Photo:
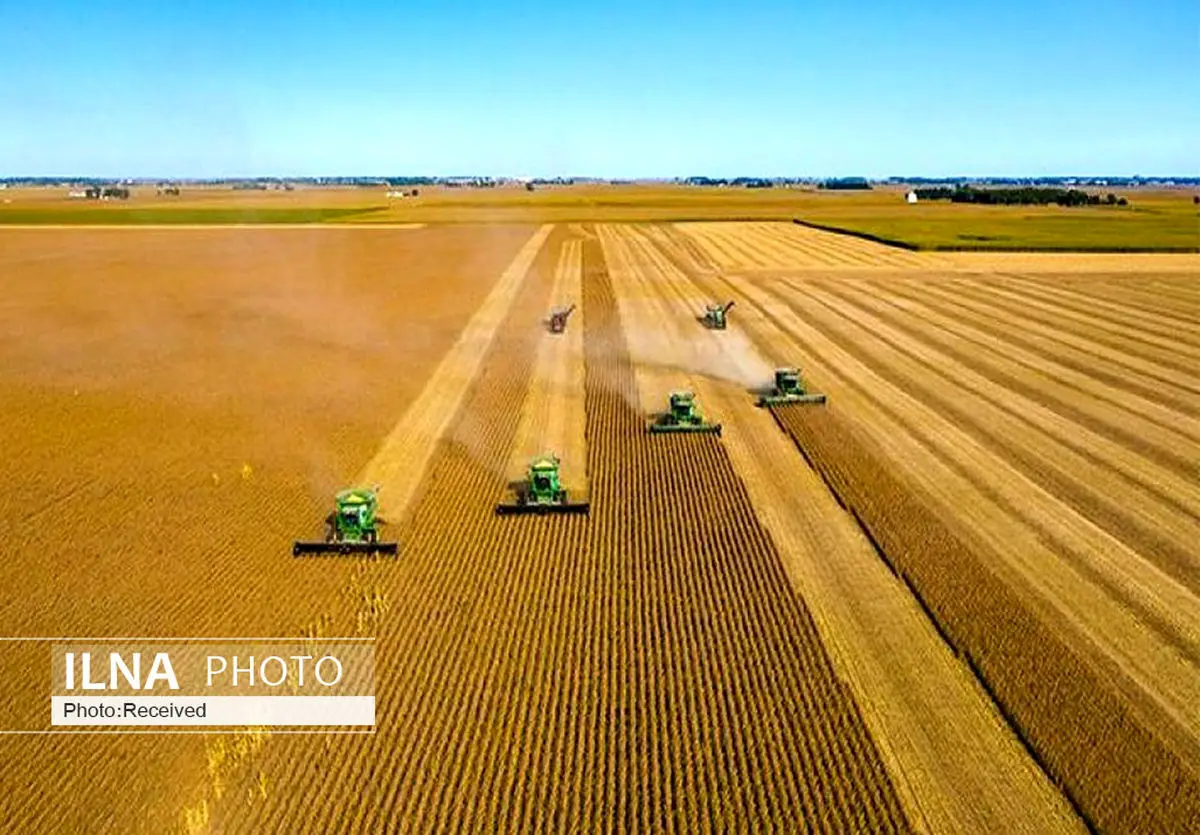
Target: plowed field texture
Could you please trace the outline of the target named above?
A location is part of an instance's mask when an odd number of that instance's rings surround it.
[[[914,252],[782,221],[277,228],[0,229],[0,636],[16,638],[67,636],[375,637],[377,725],[371,735],[217,732],[191,735],[49,734],[50,648],[39,641],[0,642],[0,731],[0,774],[0,830],[16,832],[672,832],[1191,833],[1200,827],[1200,255],[1053,255]],[[378,484],[385,537],[401,542],[398,557],[292,557],[291,540],[319,537],[335,490]],[[534,454],[557,453],[570,497],[588,502],[587,515],[498,515]],[[687,389],[718,434],[652,434],[646,429],[674,390]],[[825,405],[754,405],[780,366],[797,366]],[[705,304],[734,301],[726,330],[708,330],[700,320]],[[551,308],[577,305],[562,335],[547,329]]]

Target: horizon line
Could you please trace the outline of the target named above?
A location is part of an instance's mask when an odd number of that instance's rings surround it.
[[[711,174],[622,176],[572,175],[477,174],[322,174],[294,175],[262,174],[202,176],[170,175],[30,174],[0,176],[0,183],[36,181],[60,183],[100,180],[135,183],[183,182],[204,183],[273,181],[284,182],[301,182],[330,180],[349,181],[379,181],[378,185],[386,185],[388,180],[481,180],[523,182],[545,182],[582,181],[621,183],[636,182],[678,182],[695,179],[720,181],[743,180],[814,182],[837,180],[876,182],[900,182],[916,180],[1058,180],[1069,179],[1092,180],[1200,180],[1200,174],[1092,174],[1072,173],[1050,174],[919,174],[874,176],[851,174],[825,175],[797,174],[752,174],[718,175]]]

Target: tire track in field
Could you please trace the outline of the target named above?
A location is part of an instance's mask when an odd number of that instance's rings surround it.
[[[381,515],[393,522],[399,522],[405,518],[429,467],[436,446],[460,407],[473,381],[502,321],[512,307],[530,266],[552,230],[553,224],[547,224],[537,230],[502,275],[489,295],[436,370],[422,393],[396,425],[379,450],[359,475],[357,484],[380,484],[379,496]]]
[[[988,555],[955,536],[943,517],[914,495],[881,456],[882,448],[865,446],[833,411],[783,407],[772,410],[783,427],[817,467],[843,503],[850,507],[885,553],[890,554],[935,611],[940,623],[1022,734],[1022,738],[1067,793],[1092,830],[1156,833],[1176,830],[1179,824],[1200,817],[1200,778],[1134,718],[1126,704],[1089,665],[1025,605],[1027,601],[990,571]]]
[[[1167,321],[1165,325],[1178,329],[1195,328],[1196,311],[1200,304],[1191,303],[1190,310],[1180,311],[1171,304],[1180,304],[1176,297],[1164,293],[1155,286],[1149,283],[1105,276],[1097,276],[1085,281],[1069,280],[1060,283],[1061,287],[1079,299],[1102,299],[1120,311],[1129,310],[1141,316],[1159,317]],[[1033,277],[1021,275],[1022,279],[1034,281]],[[1188,280],[1185,276],[1179,280]]]
[[[942,314],[929,304],[910,301],[905,305],[919,310],[921,315],[945,333],[983,348],[978,360],[1014,390],[1036,392],[1038,397],[1052,397],[1059,411],[1083,423],[1120,438],[1130,446],[1140,449],[1152,448],[1151,456],[1188,475],[1196,474],[1196,459],[1200,454],[1200,422],[1160,404],[1103,385],[1086,372],[1075,371],[1052,358],[1025,350],[1002,338],[962,324],[952,317]],[[933,300],[953,302],[954,296],[932,288],[923,288],[923,295]],[[940,333],[930,337],[945,341]]]
[[[807,236],[788,236],[779,231],[777,225],[756,224],[740,227],[737,233],[751,246],[767,255],[763,262],[765,267],[774,268],[799,262],[807,266],[852,267],[859,265],[861,261],[855,253],[844,247],[820,246],[819,242]],[[788,223],[784,231],[795,226]]]
[[[1200,474],[1187,457],[1186,447],[1164,451],[1103,423],[1098,425],[1090,415],[1064,405],[1061,397],[1046,396],[1046,386],[1034,385],[1032,377],[1021,377],[977,352],[965,351],[958,340],[946,335],[962,333],[952,319],[939,313],[936,307],[883,298],[855,286],[844,284],[834,291],[810,283],[789,285],[800,295],[827,292],[882,327],[903,331],[904,348],[923,362],[933,374],[964,385],[1022,421],[1039,428],[1050,437],[1120,474],[1123,478],[1193,520],[1200,519],[1200,500],[1188,475]],[[1016,354],[999,343],[990,343],[995,355]],[[1139,497],[1126,495],[1124,501],[1136,505]],[[1109,486],[1115,496],[1123,493],[1120,485]],[[923,358],[923,351],[936,352],[933,359]],[[895,338],[887,340],[892,346],[899,346]],[[1030,361],[1027,367],[1037,370],[1036,364]]]
[[[1109,347],[1145,357],[1173,369],[1186,373],[1192,371],[1200,354],[1200,350],[1194,350],[1153,334],[1120,325],[1107,323],[1094,317],[1064,309],[1052,303],[999,287],[988,285],[985,290],[976,284],[955,287],[971,294],[982,292],[999,307],[1002,303],[1015,313],[1018,320],[1027,319],[1058,326],[1073,325],[1083,329],[1090,338]]]
[[[814,388],[829,392],[835,403],[843,404],[861,418],[861,428],[892,454],[890,459],[907,480],[945,512],[957,535],[996,555],[995,569],[1024,596],[1033,608],[1110,676],[1150,726],[1181,750],[1200,752],[1199,734],[1192,730],[1189,705],[1200,697],[1200,684],[1194,667],[1145,632],[1144,626],[1082,574],[1075,563],[1049,547],[1050,542],[1089,559],[1107,554],[1115,542],[983,450],[965,433],[846,354],[800,316],[747,281],[727,275],[723,280],[747,306],[740,319],[762,345],[776,345],[788,355],[812,366]]]
[[[993,277],[993,286],[1001,286],[1058,306],[1067,311],[1095,318],[1107,325],[1117,325],[1123,328],[1128,324],[1148,333],[1171,333],[1176,341],[1192,348],[1200,349],[1200,334],[1195,321],[1165,313],[1139,310],[1135,307],[1108,300],[1090,290],[1082,294],[1075,290],[1040,281],[1018,274],[1003,274]]]
[[[926,302],[936,300],[942,309],[953,312],[956,321],[991,336],[1008,340],[1029,351],[1053,357],[1056,362],[1079,373],[1090,374],[1114,389],[1128,391],[1140,397],[1185,414],[1200,416],[1200,385],[1179,372],[1173,372],[1139,357],[1101,345],[1068,331],[1061,331],[1032,322],[1023,322],[1019,328],[1006,326],[996,318],[995,309],[986,303],[969,298],[962,292],[946,293],[933,284],[914,284],[893,282],[886,286],[886,296],[894,304],[907,304],[918,314]],[[885,289],[878,282],[870,282],[870,286],[877,292]]]
[[[1173,276],[1174,281],[1163,277],[1157,277],[1147,283],[1147,292],[1151,294],[1156,298],[1172,302],[1177,305],[1183,305],[1188,309],[1193,309],[1200,304],[1200,292],[1195,292],[1191,286],[1185,282],[1191,276],[1177,277]]]
[[[808,247],[816,257],[821,252],[849,266],[877,269],[881,266],[902,269],[928,269],[939,261],[938,256],[927,253],[917,253],[851,236],[819,230],[796,224],[765,224],[766,232],[777,239],[796,248]],[[794,262],[784,260],[778,265],[783,268],[794,266]]]
[[[888,323],[871,315],[865,307],[844,309],[811,288],[802,296],[807,317],[840,342],[849,353],[891,379],[990,448],[1003,460],[1015,462],[1029,479],[1125,544],[1125,549],[1111,549],[1113,558],[1129,566],[1110,576],[1092,573],[1108,592],[1128,604],[1159,631],[1162,638],[1195,662],[1200,659],[1200,608],[1195,605],[1200,572],[1195,556],[1178,542],[1200,537],[1194,516],[1172,512],[1074,453],[1063,441],[1071,436],[1069,423],[1056,435],[1053,422],[1039,426],[1037,404],[1015,404],[1011,410],[992,405],[1004,401],[1003,391],[974,374],[970,367],[940,362],[906,334],[898,334]],[[1146,561],[1157,564],[1157,572]]]
[[[846,241],[826,241],[804,234],[807,230],[803,227],[793,227],[801,231],[799,235],[785,235],[786,230],[776,230],[774,234],[763,230],[763,236],[774,240],[784,254],[771,263],[774,268],[793,268],[785,265],[802,264],[808,267],[822,267],[827,266],[833,268],[862,267],[862,260]]]
[[[1170,348],[1137,340],[1099,328],[1085,316],[1063,311],[1064,315],[1056,315],[1054,305],[1031,300],[1027,305],[1018,293],[991,287],[978,281],[955,283],[955,288],[971,298],[1004,310],[1024,327],[1031,324],[1047,328],[1059,333],[1073,334],[1108,351],[1135,358],[1175,372],[1176,376],[1166,378],[1176,385],[1196,392],[1196,385],[1189,366]]]
[[[883,265],[900,268],[914,268],[927,267],[935,262],[928,256],[903,252],[887,246],[794,224],[741,222],[693,222],[675,224],[675,228],[692,237],[722,269],[740,271],[788,269],[877,267]]]
[[[743,235],[737,232],[736,224],[728,222],[692,222],[676,224],[676,228],[692,238],[709,257],[722,269],[746,270],[753,271],[771,268],[773,260],[759,250]]]

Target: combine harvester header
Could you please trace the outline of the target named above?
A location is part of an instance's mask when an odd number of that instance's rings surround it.
[[[690,391],[678,390],[670,394],[668,411],[658,416],[647,428],[653,433],[708,433],[720,435],[722,428],[720,424],[707,423],[696,406],[694,394]]]
[[[398,543],[378,541],[377,527],[383,522],[377,518],[378,500],[378,487],[348,489],[337,493],[335,499],[335,511],[326,518],[326,538],[321,541],[296,541],[293,545],[293,556],[331,554],[381,554],[394,555],[398,553]]]
[[[566,489],[562,487],[560,479],[560,461],[554,454],[548,453],[534,458],[529,465],[526,481],[514,485],[515,500],[497,505],[496,510],[497,515],[543,514],[587,514],[589,506],[587,502],[569,501]]]
[[[774,375],[774,386],[768,393],[762,394],[758,397],[757,406],[764,407],[793,404],[824,404],[827,399],[825,394],[807,392],[803,382],[798,368],[790,367],[777,369]]]

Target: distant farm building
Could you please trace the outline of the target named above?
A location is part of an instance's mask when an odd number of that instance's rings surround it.
[[[916,191],[911,190],[906,193],[906,202],[910,204],[914,204],[918,202],[918,197]]]
[[[120,186],[90,186],[83,189],[68,191],[68,197],[74,199],[92,199],[97,200],[126,199],[130,198],[130,189]]]

